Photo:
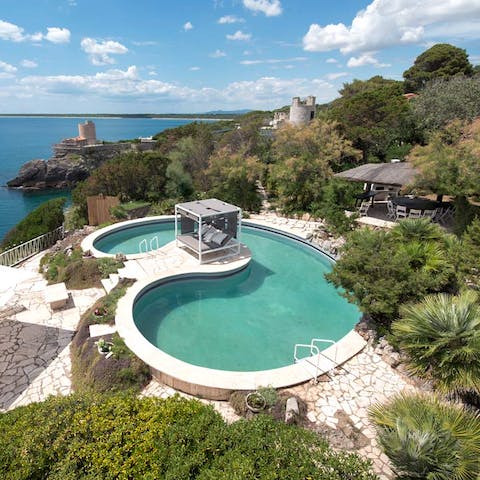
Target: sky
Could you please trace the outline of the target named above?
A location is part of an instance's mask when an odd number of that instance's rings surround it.
[[[480,64],[480,0],[94,0],[0,0],[0,113],[197,113],[215,110],[274,109],[291,103],[291,97],[314,95],[320,105],[337,97],[342,85],[356,79],[365,80],[375,75],[401,80],[403,72],[411,66],[418,55],[436,43],[448,43],[465,49],[474,65]]]

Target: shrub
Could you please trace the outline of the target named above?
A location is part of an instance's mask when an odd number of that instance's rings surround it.
[[[478,459],[480,448],[480,417],[456,404],[449,404],[441,401],[437,398],[420,395],[400,395],[395,397],[385,405],[377,404],[370,409],[370,416],[376,428],[380,445],[390,460],[399,478],[412,479],[440,479],[459,480],[476,479],[480,474],[480,463]]]
[[[438,388],[445,392],[472,390],[480,394],[480,307],[477,294],[471,291],[467,291],[457,296],[442,294],[428,296],[419,303],[406,306],[401,310],[402,318],[392,324],[392,330],[400,346],[409,355],[410,367],[414,374],[432,380]]]
[[[65,282],[68,289],[81,289],[95,287],[102,288],[100,280],[107,277],[111,273],[115,273],[122,265],[122,263],[110,258],[103,258],[99,259],[91,258],[82,258],[83,254],[81,248],[77,248],[69,253],[64,252],[50,253],[43,257],[40,264],[40,271],[50,283]]]
[[[78,328],[71,345],[72,367],[72,384],[75,391],[91,391],[100,392],[130,390],[139,391],[149,382],[151,377],[149,367],[130,351],[118,334],[109,335],[104,337],[105,340],[113,343],[112,350],[112,356],[108,358],[98,352],[95,343],[95,339],[90,337],[89,330],[89,325],[100,323],[113,324],[115,316],[118,299],[124,295],[131,282],[122,282],[107,295],[98,301],[86,312],[82,316]],[[101,311],[101,316],[94,314]]]
[[[331,450],[326,442],[315,433],[276,422],[268,417],[260,416],[251,421],[242,420],[228,426],[214,409],[195,400],[187,400],[177,396],[164,400],[156,398],[138,398],[130,394],[88,395],[75,394],[68,397],[51,397],[45,402],[31,404],[0,415],[0,477],[6,480],[23,479],[92,479],[97,478],[126,480],[132,478],[190,480],[220,480],[249,478],[303,480],[310,478],[318,480],[373,480],[377,478],[370,470],[369,463],[354,455]]]
[[[370,314],[375,321],[388,327],[392,321],[398,317],[400,304],[418,301],[427,294],[456,289],[454,262],[450,255],[451,239],[436,226],[431,224],[426,220],[405,220],[388,232],[361,229],[350,233],[342,250],[342,255],[326,278],[337,287],[343,288],[343,294],[350,302],[358,304],[363,313]]]
[[[63,208],[66,202],[66,198],[56,198],[43,203],[37,208],[31,212],[11,230],[6,234],[0,246],[4,250],[20,244],[54,230],[62,225],[64,220]]]

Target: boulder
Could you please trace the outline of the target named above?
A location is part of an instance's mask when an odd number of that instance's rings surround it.
[[[36,159],[28,162],[21,167],[17,176],[13,179],[7,182],[7,187],[27,187],[25,188],[33,187],[38,184],[44,182],[47,169],[47,165],[45,161],[40,159]]]

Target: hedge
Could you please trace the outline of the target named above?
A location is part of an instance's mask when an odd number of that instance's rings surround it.
[[[313,432],[279,423],[268,417],[260,415],[252,420],[244,420],[228,425],[212,407],[176,396],[165,400],[156,398],[140,398],[127,394],[105,395],[74,395],[66,397],[51,397],[45,402],[28,405],[0,415],[0,478],[7,480],[32,479],[67,480],[90,479],[113,479],[238,480],[242,479],[295,480],[373,480],[378,478],[370,471],[369,463],[352,454],[333,451],[323,439]]]

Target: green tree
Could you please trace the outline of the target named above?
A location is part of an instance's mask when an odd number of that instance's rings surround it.
[[[272,146],[272,152],[276,161],[271,168],[269,183],[278,196],[281,207],[287,213],[307,211],[312,212],[317,210],[321,201],[322,189],[332,176],[334,170],[339,170],[345,164],[359,159],[360,153],[352,147],[351,142],[345,140],[338,131],[336,122],[326,121],[317,118],[305,127],[284,126],[278,131]]]
[[[465,50],[449,44],[436,44],[424,52],[416,58],[414,65],[404,72],[403,76],[405,80],[405,92],[417,92],[423,88],[431,79],[442,77],[451,77],[457,75],[471,75],[473,72],[473,65],[468,61],[468,56]]]
[[[401,310],[401,319],[393,323],[392,330],[401,348],[408,354],[410,366],[413,373],[421,377],[432,380],[439,389],[445,392],[459,392],[472,390],[480,394],[480,307],[476,293],[469,290],[457,296],[442,294],[428,296],[419,303],[405,306]]]
[[[261,206],[261,199],[258,192],[257,183],[261,176],[263,170],[263,166],[259,161],[257,157],[245,157],[238,153],[231,153],[225,148],[216,152],[210,159],[210,164],[206,174],[209,184],[208,195],[212,196],[241,207],[241,208],[249,211],[258,212]]]
[[[4,250],[20,244],[56,229],[62,225],[64,220],[64,216],[63,209],[66,202],[66,198],[56,198],[43,203],[29,214],[6,234],[1,244],[0,248]]]
[[[353,142],[353,146],[362,150],[364,162],[374,157],[382,161],[386,159],[387,154],[390,149],[402,146],[406,143],[411,143],[417,139],[411,108],[403,93],[403,82],[385,79],[379,75],[365,81],[355,80],[349,84],[345,84],[340,92],[341,97],[333,101],[325,114],[329,118],[336,120],[340,125],[347,139]]]
[[[405,220],[389,232],[375,231],[364,229],[354,231],[349,234],[340,259],[335,264],[332,271],[326,275],[327,280],[343,290],[342,294],[349,301],[358,305],[362,312],[369,314],[379,323],[389,326],[392,321],[398,317],[400,306],[405,303],[419,300],[429,293],[440,292],[448,288],[455,288],[453,261],[449,261],[449,244],[437,225],[433,227],[438,230],[437,239],[432,239],[430,229],[415,225],[430,222],[426,218],[417,220]],[[425,234],[418,234],[423,230]],[[418,233],[413,235],[412,230]]]
[[[106,162],[93,172],[89,178],[77,186],[72,195],[74,203],[82,208],[82,212],[86,217],[86,196],[102,194],[114,196],[119,196],[122,201],[138,200],[157,201],[167,198],[165,189],[167,178],[166,171],[169,163],[169,159],[157,152],[146,152],[142,153],[131,152],[119,156]]]
[[[390,460],[399,479],[410,480],[417,479],[440,480],[474,480],[480,476],[480,464],[478,460],[480,451],[480,416],[463,408],[459,405],[446,403],[435,397],[418,395],[398,395],[385,404],[377,404],[370,408],[370,416],[375,426],[381,447]]]
[[[470,77],[459,75],[452,77],[442,77],[429,81],[422,90],[417,98],[412,100],[416,121],[424,127],[430,130],[434,130],[444,126],[455,119],[470,121],[480,116],[480,103],[478,100],[480,97],[480,75]]]
[[[473,218],[473,209],[469,207],[465,197],[480,195],[480,118],[469,124],[464,124],[459,121],[452,122],[448,127],[433,134],[428,144],[424,146],[416,146],[412,151],[409,158],[418,172],[415,178],[415,185],[422,190],[442,195],[450,195],[456,197],[457,210],[456,219],[461,220],[465,216],[464,221],[458,221],[455,230],[457,234],[461,234],[464,229]]]

